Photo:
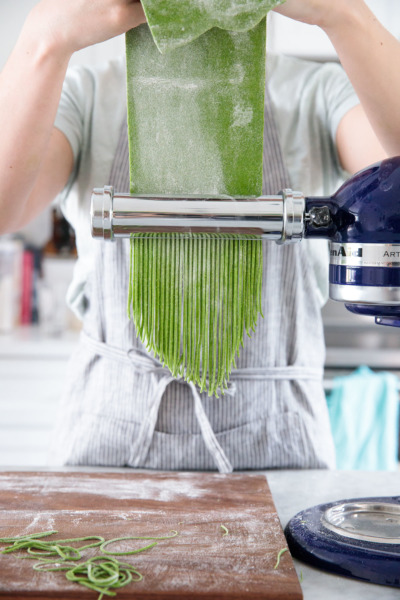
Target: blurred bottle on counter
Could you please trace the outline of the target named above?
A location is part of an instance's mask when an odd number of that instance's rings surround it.
[[[39,289],[39,302],[40,324],[42,331],[48,335],[57,336],[69,329],[76,329],[80,325],[66,305],[66,295],[68,286],[72,278],[74,265],[77,255],[74,230],[64,217],[59,207],[52,207],[52,230],[51,237],[45,245],[43,249],[42,277]]]
[[[21,305],[20,325],[38,324],[40,319],[39,304],[39,296],[40,284],[42,277],[42,249],[33,247],[27,246],[23,249],[22,262],[21,295],[20,305]]]
[[[25,228],[14,234],[0,237],[0,334],[10,334],[17,326],[38,325],[46,335],[60,335],[67,330],[80,328],[80,324],[66,305],[66,292],[72,277],[76,256],[75,234],[73,230],[63,216],[58,207],[52,207],[48,213],[46,223],[38,222],[31,229]]]
[[[4,236],[0,241],[0,333],[8,333],[12,331],[15,326],[19,324],[20,320],[20,315],[22,282],[23,260],[24,247],[21,241]]]
[[[58,207],[52,207],[52,234],[51,238],[44,247],[44,254],[54,256],[54,255],[66,257],[76,257],[77,255],[75,240],[75,234],[73,229],[63,215]]]

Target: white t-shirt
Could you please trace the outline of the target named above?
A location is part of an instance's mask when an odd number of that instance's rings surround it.
[[[79,256],[67,297],[68,304],[81,317],[84,310],[84,287],[93,263],[93,245],[100,242],[91,238],[90,227],[90,196],[93,188],[107,185],[119,138],[121,125],[126,111],[125,61],[123,57],[98,67],[74,67],[69,70],[65,81],[55,124],[66,136],[73,150],[75,166],[69,181],[59,198],[63,212],[75,230]],[[331,195],[348,176],[340,167],[335,146],[337,128],[344,115],[359,102],[355,93],[343,69],[335,63],[319,63],[282,56],[269,55],[267,62],[267,80],[284,156],[291,180],[291,187],[307,196]],[[309,245],[315,271],[321,305],[326,301],[328,293],[328,258],[327,243],[322,240],[303,240]]]

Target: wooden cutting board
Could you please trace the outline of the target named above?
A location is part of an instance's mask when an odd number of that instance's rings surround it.
[[[266,480],[260,475],[232,474],[127,472],[123,473],[54,472],[34,473],[8,472],[0,473],[0,538],[56,529],[58,539],[100,534],[107,539],[129,535],[166,536],[172,529],[180,532],[176,538],[159,542],[157,546],[145,552],[119,559],[134,564],[143,575],[143,579],[117,591],[117,598],[133,598],[137,600],[218,599],[297,600],[303,598],[289,551],[282,554],[278,568],[274,569],[278,553],[286,543]],[[39,573],[32,570],[32,561],[19,559],[16,554],[0,555],[0,599],[20,600],[30,598],[37,600],[96,599],[98,594],[67,581],[63,573]],[[88,558],[97,553],[92,548],[84,556]],[[140,548],[144,542],[130,542]],[[225,536],[222,524],[230,532]]]

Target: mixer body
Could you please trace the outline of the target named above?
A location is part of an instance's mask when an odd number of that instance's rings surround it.
[[[306,211],[319,210],[323,207],[328,208],[331,218],[327,227],[317,227],[311,222],[305,223],[305,237],[324,237],[330,239],[330,260],[329,277],[331,298],[345,303],[347,309],[354,313],[374,316],[377,324],[400,326],[400,157],[393,157],[371,166],[361,171],[351,178],[330,198],[306,198]]]

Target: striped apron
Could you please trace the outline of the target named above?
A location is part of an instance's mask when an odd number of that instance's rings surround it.
[[[263,242],[263,319],[259,317],[256,333],[246,339],[232,374],[228,391],[221,398],[209,397],[193,385],[177,379],[150,354],[136,335],[134,326],[127,316],[127,299],[129,275],[129,239],[120,239],[115,242],[96,242],[95,267],[85,289],[87,305],[80,342],[70,362],[68,380],[54,437],[51,458],[52,464],[120,466],[166,470],[218,470],[225,473],[234,470],[281,468],[321,468],[334,466],[334,451],[322,381],[325,352],[321,317],[315,291],[316,283],[305,243],[281,246],[273,242]],[[270,102],[267,92],[265,112],[263,194],[273,194],[290,184],[283,158]],[[129,192],[128,139],[124,123],[110,176],[110,183],[119,192]]]

